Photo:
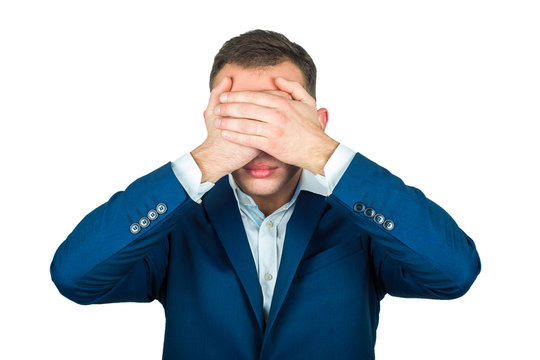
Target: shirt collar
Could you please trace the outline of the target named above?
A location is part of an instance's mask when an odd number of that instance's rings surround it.
[[[298,184],[291,200],[286,204],[279,208],[276,212],[287,210],[295,203],[299,194],[302,190],[326,196],[327,190],[316,177],[309,170],[302,169],[302,173]],[[234,180],[233,176],[229,173],[229,182],[240,209],[245,212],[250,216],[259,224],[263,221],[265,217],[251,197],[243,192],[238,186]]]

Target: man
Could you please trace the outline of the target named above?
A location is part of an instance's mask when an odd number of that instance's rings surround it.
[[[469,289],[481,267],[474,244],[445,211],[386,170],[324,134],[329,111],[315,108],[315,65],[304,49],[275,32],[256,30],[228,40],[216,56],[210,78],[211,95],[204,115],[209,136],[193,151],[139,179],[84,218],[57,251],[51,266],[52,277],[62,294],[76,302],[86,304],[126,301],[161,301],[166,312],[166,324],[163,359],[373,359],[380,301],[386,293],[397,296],[448,299],[459,297]]]

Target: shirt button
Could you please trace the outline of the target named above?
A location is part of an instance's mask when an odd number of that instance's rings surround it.
[[[273,222],[272,221],[268,221],[266,224],[266,227],[271,228],[273,227]]]
[[[273,279],[273,277],[270,273],[266,273],[264,276],[264,279],[267,281],[269,281]]]

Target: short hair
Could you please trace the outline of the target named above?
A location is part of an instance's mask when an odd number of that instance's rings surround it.
[[[283,35],[277,32],[257,29],[244,33],[225,42],[215,57],[210,75],[210,90],[213,90],[215,78],[221,69],[227,64],[232,64],[247,68],[259,68],[278,65],[285,61],[289,61],[298,67],[303,75],[307,92],[315,99],[316,93],[316,67],[310,55],[299,45],[290,41]]]

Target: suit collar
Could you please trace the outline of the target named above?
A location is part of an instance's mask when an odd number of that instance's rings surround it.
[[[300,262],[318,224],[326,205],[325,197],[306,191],[302,191],[297,200],[293,214],[287,226],[283,252],[269,315],[267,321],[266,331],[269,332],[279,312],[287,294]]]
[[[253,257],[238,208],[237,202],[226,176],[217,182],[213,189],[206,194],[203,202],[212,223],[234,269],[246,293],[258,322],[261,332],[264,328],[263,301],[259,282]],[[266,325],[266,333],[270,330],[279,312],[287,294],[299,264],[318,224],[326,205],[325,197],[308,191],[301,191],[297,198],[295,208],[287,227],[283,251],[272,303]]]
[[[250,248],[238,208],[236,200],[231,188],[228,183],[227,177],[223,177],[216,184],[212,190],[207,193],[202,203],[206,209],[210,219],[233,267],[246,293],[262,333],[263,330],[263,316],[262,297],[255,266]]]

